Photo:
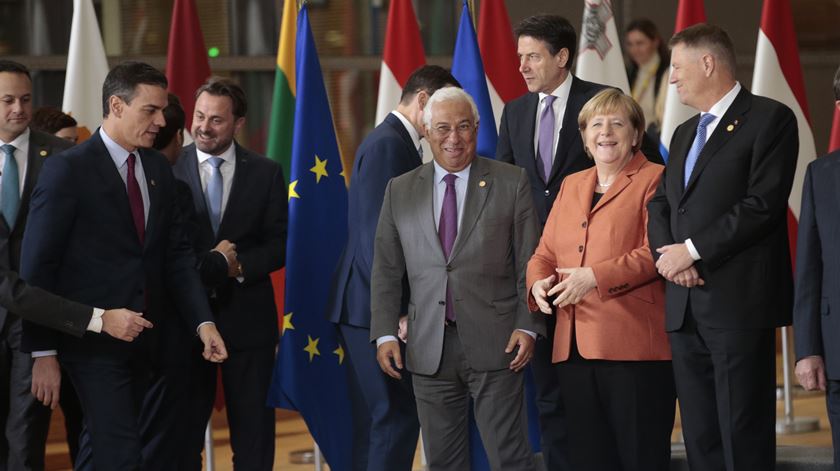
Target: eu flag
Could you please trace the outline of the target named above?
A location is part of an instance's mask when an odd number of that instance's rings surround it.
[[[465,91],[470,94],[476,103],[480,117],[477,147],[477,153],[482,156],[490,158],[495,157],[498,135],[484,69],[480,53],[476,34],[466,0],[464,0],[453,57],[452,75],[459,81]]]
[[[284,324],[268,404],[299,411],[333,471],[342,471],[350,468],[352,438],[351,408],[346,385],[343,347],[339,342],[333,325],[324,316],[331,276],[346,240],[347,216],[347,195],[342,165],[320,65],[309,23],[307,8],[303,5],[298,16],[296,47],[296,81],[297,85],[289,191],[289,221],[287,247]]]

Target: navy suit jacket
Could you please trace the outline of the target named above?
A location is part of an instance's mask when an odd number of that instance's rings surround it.
[[[331,321],[369,329],[371,316],[370,295],[371,273],[373,261],[375,234],[386,187],[390,179],[420,166],[422,161],[408,131],[400,119],[389,113],[383,122],[368,135],[357,150],[349,190],[348,241],[333,277],[332,291],[326,317]],[[407,312],[408,296],[407,278],[404,278],[401,313]]]
[[[654,259],[658,259],[657,248],[691,239],[702,259],[694,264],[706,285],[688,289],[669,282],[666,286],[666,331],[680,330],[689,307],[697,323],[708,327],[726,329],[767,329],[789,324],[791,319],[793,287],[787,228],[787,207],[798,155],[798,134],[796,117],[788,107],[771,99],[753,95],[743,88],[720,120],[701,152],[687,185],[684,185],[685,160],[696,134],[699,114],[683,123],[676,129],[670,145],[670,159],[656,193],[648,204],[648,237]]]
[[[213,233],[208,211],[208,206],[200,179],[195,144],[185,147],[173,170],[177,179],[189,187],[194,207],[190,231],[202,280],[208,293],[212,294],[217,326],[229,349],[243,349],[274,346],[278,339],[277,311],[269,274],[284,267],[287,229],[287,198],[286,185],[281,166],[265,157],[249,151],[235,143],[236,164],[231,189],[217,235]],[[236,244],[237,257],[243,268],[243,283],[228,277],[228,265],[221,253],[211,251],[223,239]]]
[[[824,358],[828,379],[840,380],[840,288],[840,246],[838,242],[840,231],[840,150],[810,162],[805,176],[797,242],[794,314],[794,328],[796,355],[797,359],[818,354]]]
[[[159,152],[142,149],[137,151],[146,177],[150,205],[144,243],[140,244],[132,218],[126,188],[97,130],[87,141],[45,161],[31,197],[30,209],[22,249],[21,274],[28,282],[74,301],[106,309],[124,307],[141,312],[154,324],[165,322],[164,289],[171,292],[181,313],[193,330],[202,322],[213,320],[195,265],[194,255],[183,233],[183,223],[176,208],[175,181],[168,163]],[[23,332],[22,351],[58,349],[63,357],[83,360],[135,357],[149,354],[155,347],[159,329],[147,329],[132,343],[121,342],[105,334],[86,333],[82,339],[68,336],[25,322]]]

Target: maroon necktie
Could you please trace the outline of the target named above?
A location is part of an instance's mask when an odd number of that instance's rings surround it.
[[[127,164],[128,168],[127,177],[127,191],[133,220],[139,241],[141,245],[144,243],[145,227],[144,206],[141,191],[135,175],[135,166],[136,156],[132,153],[128,155]]]
[[[455,185],[455,181],[457,177],[455,174],[447,174],[444,178],[446,185],[440,216],[438,228],[439,232],[439,238],[445,257],[448,262],[457,234],[457,205]],[[455,321],[455,314],[450,291],[447,282],[446,295],[446,300],[445,315],[447,321]]]

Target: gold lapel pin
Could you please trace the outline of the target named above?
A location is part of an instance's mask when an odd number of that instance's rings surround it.
[[[729,124],[726,129],[727,129],[728,132],[732,132],[734,130],[735,126],[733,124]]]
[[[479,182],[479,186],[481,187],[485,187],[486,185],[486,181],[482,180]]]
[[[41,157],[46,157],[48,154],[49,153],[45,150],[41,150],[40,153],[39,153]]]

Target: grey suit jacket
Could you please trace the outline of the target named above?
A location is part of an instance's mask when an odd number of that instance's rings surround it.
[[[472,162],[459,232],[448,261],[444,257],[435,225],[433,204],[434,166],[429,163],[390,181],[386,190],[376,234],[372,279],[372,308],[371,339],[397,334],[403,274],[407,272],[411,295],[408,311],[407,369],[413,373],[429,375],[438,372],[443,346],[446,288],[448,282],[455,308],[459,337],[471,368],[482,372],[507,368],[515,353],[506,354],[504,350],[514,329],[524,329],[545,335],[544,316],[530,313],[526,304],[525,267],[538,242],[539,228],[527,176],[522,168],[478,157]]]

